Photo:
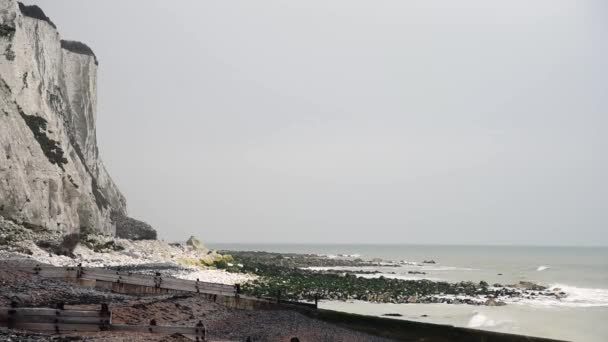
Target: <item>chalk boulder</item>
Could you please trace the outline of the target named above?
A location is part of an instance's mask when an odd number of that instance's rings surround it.
[[[204,250],[206,249],[202,242],[197,238],[195,236],[191,236],[186,242],[186,245],[195,250]]]

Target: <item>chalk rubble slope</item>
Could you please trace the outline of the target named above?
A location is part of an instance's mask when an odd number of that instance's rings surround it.
[[[36,263],[58,266],[75,266],[79,264],[85,267],[99,267],[103,268],[120,266],[124,269],[137,270],[147,273],[151,271],[162,271],[164,275],[185,279],[228,284],[243,283],[257,278],[257,276],[243,273],[231,273],[214,267],[215,263],[230,258],[204,247],[194,247],[184,242],[180,243],[169,243],[159,240],[132,240],[95,234],[90,235],[82,239],[75,247],[69,256],[55,253],[55,248],[48,248],[43,245],[57,245],[63,238],[59,231],[34,231],[5,219],[0,216],[0,260],[11,260],[29,265]]]

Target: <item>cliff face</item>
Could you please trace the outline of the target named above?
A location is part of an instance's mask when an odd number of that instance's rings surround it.
[[[96,104],[97,58],[87,46],[79,42],[62,41],[54,25],[39,8],[24,6],[13,0],[0,0],[0,215],[11,220],[28,225],[72,233],[86,229],[114,235],[116,228],[110,215],[126,215],[126,201],[106,171],[100,158],[96,141]]]

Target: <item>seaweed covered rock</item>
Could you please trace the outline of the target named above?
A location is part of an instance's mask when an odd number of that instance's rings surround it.
[[[529,281],[520,281],[519,283],[515,284],[508,285],[509,287],[521,289],[531,290],[538,291],[542,291],[547,289],[546,287]]]
[[[120,213],[115,212],[112,214],[112,218],[116,226],[116,236],[120,238],[132,240],[157,240],[157,231],[148,224],[144,222],[124,215]]]
[[[489,306],[502,306],[506,305],[506,303],[502,301],[497,300],[493,298],[489,298],[484,304],[484,305]]]

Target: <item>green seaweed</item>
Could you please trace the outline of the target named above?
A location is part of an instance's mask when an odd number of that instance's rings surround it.
[[[452,283],[443,281],[394,279],[382,277],[374,278],[361,277],[349,272],[315,271],[303,268],[313,264],[318,264],[322,262],[332,263],[337,261],[330,259],[320,259],[316,256],[306,255],[279,255],[275,253],[228,251],[221,251],[221,253],[230,253],[234,259],[233,263],[216,262],[215,266],[231,272],[252,273],[261,276],[256,280],[241,285],[243,293],[258,297],[266,297],[300,301],[318,299],[341,300],[357,300],[386,303],[446,303],[479,305],[480,301],[475,301],[469,298],[483,296],[488,298],[506,295],[519,295],[516,291],[503,287],[491,289],[485,280],[478,283],[464,281]],[[442,295],[467,296],[467,298],[442,298]],[[358,261],[359,266],[367,265],[365,261]]]

